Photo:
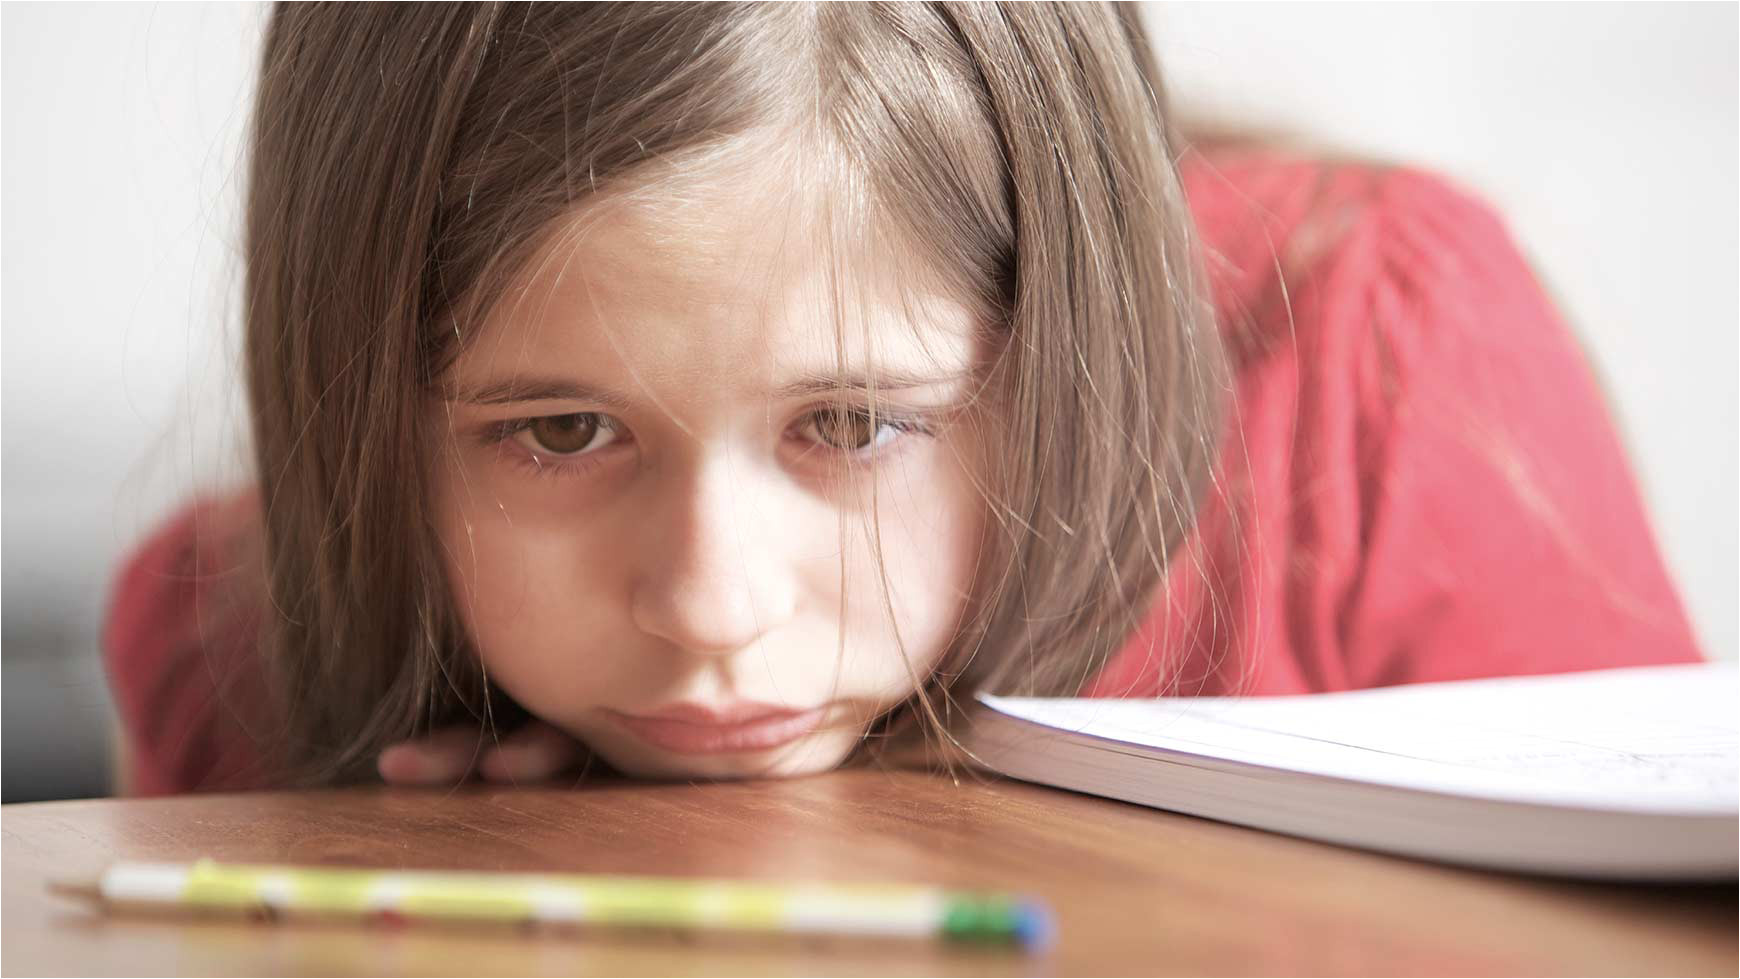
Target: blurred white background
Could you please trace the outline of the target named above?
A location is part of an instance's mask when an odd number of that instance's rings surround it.
[[[1187,116],[1284,131],[1336,148],[1435,168],[1496,204],[1585,340],[1632,453],[1666,553],[1709,653],[1735,658],[1740,418],[1737,408],[1737,199],[1737,21],[1735,4],[1150,4],[1148,12],[1174,99]],[[5,5],[0,11],[3,52],[3,281],[0,285],[0,403],[7,801],[27,797],[26,780],[70,766],[37,758],[44,720],[100,729],[104,701],[93,660],[101,611],[115,560],[179,499],[245,478],[240,396],[235,377],[239,160],[264,9],[261,5]],[[70,734],[62,750],[101,753],[101,736],[83,746]]]

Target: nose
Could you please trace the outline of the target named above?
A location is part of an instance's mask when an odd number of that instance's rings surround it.
[[[684,651],[704,655],[727,655],[747,648],[793,619],[798,605],[799,579],[791,560],[790,522],[778,521],[777,486],[764,486],[753,473],[726,458],[699,462],[680,478],[668,480],[649,497],[647,531],[638,559],[641,569],[633,588],[631,613],[636,626]]]

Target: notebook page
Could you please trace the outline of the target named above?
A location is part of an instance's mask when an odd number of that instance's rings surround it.
[[[1698,664],[1392,687],[1344,693],[1262,698],[1171,698],[1155,700],[1101,700],[980,697],[995,711],[1108,741],[1364,782],[1512,801],[1589,808],[1688,813],[1740,812],[1740,726],[1736,720],[1740,683],[1734,664]]]

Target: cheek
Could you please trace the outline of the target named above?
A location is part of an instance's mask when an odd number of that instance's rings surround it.
[[[590,558],[610,545],[570,532],[555,534],[545,522],[519,518],[520,511],[483,492],[461,472],[449,470],[437,497],[437,523],[455,609],[491,681],[540,714],[585,699],[610,682],[610,662],[582,656],[580,638],[609,635],[612,619],[610,599],[618,585],[608,578],[610,563]]]
[[[849,581],[852,621],[845,623],[850,631],[886,636],[888,649],[878,658],[911,687],[913,678],[923,679],[947,651],[969,612],[985,517],[985,503],[965,464],[957,460],[959,447],[939,448],[924,466],[900,467],[880,487],[873,528],[881,546],[867,546],[862,572]],[[892,623],[897,623],[899,644],[895,644]],[[899,646],[904,646],[907,659],[902,661]]]

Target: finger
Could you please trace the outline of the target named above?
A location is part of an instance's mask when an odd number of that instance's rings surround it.
[[[482,749],[483,733],[475,727],[456,726],[440,730],[422,738],[393,745],[383,751],[377,762],[378,771],[384,780],[392,784],[423,785],[450,783],[462,780],[473,768]]]
[[[560,730],[542,722],[531,721],[502,739],[500,743],[484,752],[479,768],[485,778],[495,781],[536,781],[551,777],[577,764],[583,756],[585,749],[578,741]]]

